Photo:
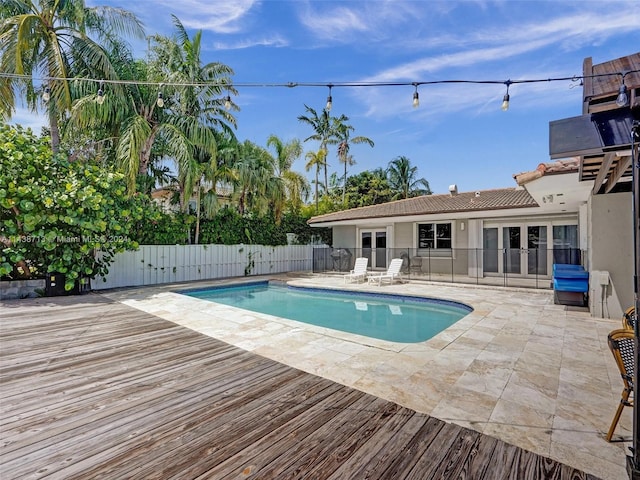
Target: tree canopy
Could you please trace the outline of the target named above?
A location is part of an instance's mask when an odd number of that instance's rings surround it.
[[[48,115],[51,145],[45,153],[43,141],[25,130],[3,126],[3,133],[19,142],[7,147],[7,161],[26,154],[21,148],[36,148],[18,175],[3,164],[0,187],[4,204],[0,236],[10,244],[0,274],[18,268],[26,275],[34,265],[68,270],[70,276],[93,275],[106,268],[106,263],[91,263],[89,250],[100,249],[105,260],[117,247],[99,241],[82,251],[52,243],[52,238],[103,238],[103,233],[127,229],[136,219],[131,208],[121,206],[130,201],[145,209],[145,215],[158,216],[150,200],[157,187],[171,191],[177,224],[165,219],[146,224],[155,234],[137,238],[200,241],[201,220],[213,220],[224,206],[245,217],[272,216],[277,226],[288,216],[311,215],[430,193],[427,180],[417,177],[417,168],[402,156],[393,160],[386,171],[380,168],[348,177],[348,167],[357,164],[351,147],[359,143],[375,147],[372,139],[358,134],[346,115],[304,105],[305,113],[296,119],[312,129],[306,139],[284,139],[274,133],[265,139],[236,139],[237,124],[233,68],[218,62],[203,62],[203,31],[189,32],[176,16],[172,17],[174,29],[170,36],[155,34],[147,37],[149,49],[145,58],[135,58],[125,39],[145,37],[142,24],[131,11],[112,7],[87,7],[85,0],[0,0],[0,70],[11,74],[0,78],[0,116],[8,121],[18,101]],[[294,162],[300,160],[315,179],[311,182],[295,170]],[[105,205],[90,204],[86,191],[99,192],[98,199],[110,198]],[[38,248],[49,253],[37,254],[37,248],[14,239],[38,237]],[[344,174],[329,173],[329,158],[336,158]],[[68,190],[58,192],[46,179],[59,182]],[[313,187],[315,210],[307,205]],[[304,142],[316,142],[310,151],[303,151]],[[215,238],[208,224],[204,238]],[[84,270],[75,270],[70,265],[83,264]],[[56,213],[45,215],[42,205]]]

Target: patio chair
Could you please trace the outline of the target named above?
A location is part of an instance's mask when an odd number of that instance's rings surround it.
[[[368,311],[368,305],[366,302],[356,301],[354,302],[356,310],[363,311]]]
[[[620,403],[616,411],[608,432],[606,437],[606,441],[610,442],[625,406],[631,406],[634,404],[628,399],[633,391],[634,371],[634,332],[627,329],[617,329],[609,333],[608,338],[609,347],[613,355],[621,375],[624,386],[621,396]]]
[[[634,306],[627,308],[624,313],[622,318],[622,322],[623,328],[628,329],[633,331],[635,327],[635,323],[637,319],[635,312],[635,307]]]
[[[357,257],[355,261],[354,267],[348,274],[344,275],[344,283],[356,281],[357,282],[365,280],[367,274],[368,258],[366,257]]]
[[[403,259],[399,258],[392,259],[386,272],[377,274],[370,274],[367,278],[369,283],[378,283],[379,286],[381,286],[383,281],[389,280],[390,284],[395,280],[401,280],[401,270],[403,263]]]

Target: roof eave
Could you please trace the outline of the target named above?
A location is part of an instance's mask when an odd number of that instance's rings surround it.
[[[465,218],[483,218],[482,212],[508,211],[513,210],[518,211],[524,209],[530,209],[541,208],[537,202],[533,204],[503,207],[502,206],[479,209],[449,210],[445,211],[401,214],[389,216],[382,215],[362,217],[357,217],[346,219],[322,221],[312,222],[313,218],[308,220],[308,225],[312,227],[324,227],[345,226],[381,219],[401,219],[416,218],[420,218],[446,215],[457,216],[472,213],[477,214],[472,216],[466,215]]]

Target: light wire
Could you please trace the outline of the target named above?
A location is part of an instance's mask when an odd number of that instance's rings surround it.
[[[201,87],[214,86],[228,88],[251,88],[270,87],[274,88],[283,87],[289,88],[302,87],[375,87],[398,86],[417,86],[443,84],[497,84],[508,85],[562,81],[575,81],[593,78],[620,76],[623,80],[628,74],[640,72],[640,69],[628,71],[603,73],[590,75],[528,79],[504,80],[483,80],[451,79],[426,81],[386,82],[373,81],[369,82],[346,81],[342,82],[290,82],[282,83],[260,82],[169,82],[165,81],[159,82],[136,80],[106,79],[79,77],[64,77],[48,76],[34,77],[30,75],[0,72],[0,78],[27,80],[46,82],[50,81],[87,82],[99,84],[133,85],[187,87]]]

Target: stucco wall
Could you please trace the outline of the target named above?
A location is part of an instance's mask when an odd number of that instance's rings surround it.
[[[590,260],[589,265],[592,276],[590,280],[590,302],[591,310],[594,315],[614,318],[621,317],[623,310],[634,303],[633,284],[633,222],[631,209],[632,203],[631,193],[616,193],[593,196],[590,200],[589,231],[589,246]],[[599,274],[595,272],[609,272],[610,284],[603,289],[600,285]]]
[[[355,226],[334,226],[333,229],[333,247],[338,248],[355,248],[356,244],[356,230]]]
[[[415,248],[413,237],[414,232],[413,223],[396,223],[394,227],[395,237],[395,248]]]
[[[454,248],[469,248],[469,221],[466,219],[460,219],[455,222],[454,231]]]
[[[395,248],[416,248],[416,239],[414,239],[414,222],[405,222],[403,223],[395,223],[394,227],[395,231]],[[453,235],[454,248],[468,248],[469,243],[468,236],[468,220],[466,219],[452,221],[454,226]],[[426,222],[416,222],[419,223],[428,223]]]

